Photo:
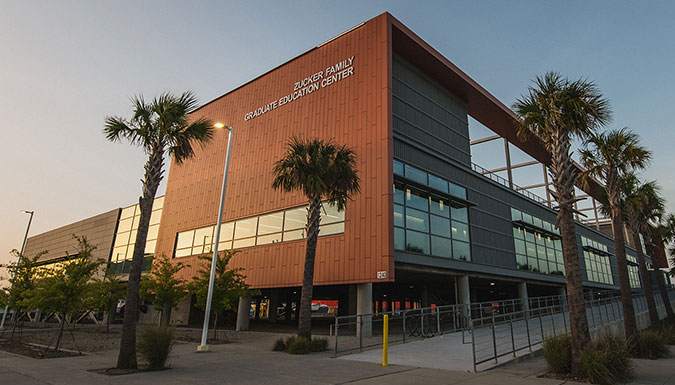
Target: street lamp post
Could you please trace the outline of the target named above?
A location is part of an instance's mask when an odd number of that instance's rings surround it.
[[[209,285],[207,294],[205,314],[202,333],[201,344],[198,346],[197,351],[208,351],[207,339],[214,286],[217,259],[220,237],[220,233],[222,220],[227,178],[228,173],[230,156],[233,136],[233,128],[217,122],[214,126],[217,128],[225,128],[229,130],[225,165],[222,186],[217,223],[216,222],[215,236],[210,274]]]
[[[31,215],[30,216],[26,231],[19,256],[18,255],[17,265],[20,263],[24,250],[27,240],[27,238],[32,221],[33,216],[35,211],[31,211],[23,210],[22,213],[26,213]],[[0,329],[4,329],[4,327],[8,310],[8,304],[10,303],[7,303],[4,309],[3,315],[0,324]]]

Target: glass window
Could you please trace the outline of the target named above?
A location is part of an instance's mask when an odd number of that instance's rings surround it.
[[[541,219],[536,217],[534,217],[533,220],[534,227],[535,226],[539,228],[543,228],[543,224]]]
[[[234,240],[252,237],[256,235],[257,223],[257,217],[252,218],[244,219],[235,222],[235,233]],[[237,247],[236,245],[237,243],[235,241],[235,248]]]
[[[192,246],[192,244],[194,236],[194,229],[193,231],[189,231],[183,232],[178,234],[176,249],[181,249]]]
[[[185,249],[177,249],[175,252],[175,257],[183,257],[191,255],[191,249],[189,248]]]
[[[160,223],[162,211],[160,210],[156,211],[153,211],[151,214],[150,221],[150,225],[155,225]]]
[[[449,239],[435,236],[431,236],[431,247],[432,255],[441,257],[452,258],[451,251],[451,240]]]
[[[522,220],[522,213],[518,210],[514,208],[511,208],[511,217],[513,221],[517,221]]]
[[[272,214],[264,215],[259,217],[259,221],[257,235],[263,235],[281,232],[283,223],[283,212],[277,212]]]
[[[113,253],[111,260],[115,261],[120,260],[124,260],[126,256],[126,252],[127,246],[125,245],[126,246],[118,247],[114,248]]]
[[[404,174],[403,168],[404,169],[403,165],[404,164],[399,161],[395,160],[393,160],[393,174],[403,176]]]
[[[165,197],[166,196],[156,197],[153,203],[152,210],[161,210],[163,207]]]
[[[517,239],[513,242],[515,242],[515,252],[519,254],[526,254],[526,251],[525,242],[521,240]]]
[[[438,177],[431,174],[428,175],[429,179],[429,186],[437,190],[441,191],[445,193],[448,193],[448,182]]]
[[[449,186],[449,190],[450,194],[456,197],[467,200],[467,193],[465,188],[452,183],[450,183]]]
[[[283,235],[283,240],[284,242],[289,241],[301,239],[305,238],[304,237],[304,229],[299,229],[301,230],[296,230],[284,232]]]
[[[395,228],[394,231],[394,245],[395,249],[400,250],[405,250],[405,234],[404,230],[399,228]]]
[[[469,230],[467,225],[453,220],[452,223],[452,236],[453,240],[456,240],[469,241]]]
[[[394,207],[394,224],[395,226],[404,227],[404,223],[403,214],[404,210],[403,206],[395,204]]]
[[[524,239],[524,232],[522,228],[518,227],[513,227],[513,234],[514,238],[519,240]]]
[[[338,211],[336,205],[329,204],[325,203],[321,211],[321,224],[328,224],[337,222],[344,221],[344,211]]]
[[[527,264],[527,259],[524,255],[518,254],[516,256],[517,269],[523,269],[527,270],[528,269]]]
[[[115,240],[114,247],[123,246],[127,245],[129,242],[129,237],[130,233],[128,232],[124,232],[126,233],[118,233],[116,236]]]
[[[405,166],[404,164],[405,172],[405,177],[419,183],[426,185],[427,183],[427,173],[411,166],[406,164]]]
[[[451,218],[456,221],[460,221],[466,223],[468,223],[468,211],[467,207],[466,207],[453,203],[452,208]]]
[[[422,233],[408,230],[406,233],[407,242],[406,247],[407,251],[429,254],[429,235]]]
[[[529,214],[523,212],[523,221],[530,224],[533,224],[533,217]]]
[[[131,230],[133,221],[133,218],[128,218],[119,221],[117,232],[125,232]]]
[[[233,248],[235,249],[247,247],[254,246],[256,241],[255,237],[250,237],[252,238],[240,239],[236,239],[233,243]]]
[[[399,183],[395,183],[394,186],[394,202],[400,204],[404,204],[405,200],[404,196],[405,194],[403,185]]]
[[[525,240],[529,242],[535,242],[535,236],[533,232],[529,230],[525,229],[523,229],[524,234],[525,236]]]
[[[256,243],[257,245],[261,245],[275,243],[281,242],[282,237],[281,233],[276,233],[278,234],[264,235],[258,235]]]
[[[470,253],[470,248],[469,244],[465,242],[457,241],[453,240],[452,245],[453,243],[453,259],[465,260],[467,261],[471,260]]]
[[[157,239],[158,235],[159,225],[153,225],[148,228],[147,238],[145,239],[149,240],[152,240]]]
[[[228,250],[232,249],[232,241],[223,241],[219,242],[219,250]]]
[[[408,207],[412,207],[420,210],[427,211],[429,210],[429,199],[427,194],[416,190],[406,189],[406,204]]]
[[[416,210],[407,207],[406,212],[406,227],[410,229],[427,232],[429,231],[429,216],[427,213]]]
[[[344,233],[344,222],[341,222],[337,223],[323,225],[320,225],[320,229],[319,236],[324,236],[336,234]]]
[[[231,241],[233,237],[234,223],[235,222],[227,222],[229,223],[225,223],[221,224],[220,231],[219,240],[220,242],[227,241]],[[214,240],[215,238],[215,232],[214,234]]]
[[[156,240],[148,240],[147,242],[146,240],[145,253],[146,254],[154,254],[156,246]]]
[[[294,209],[286,210],[285,212],[284,227],[284,231],[291,230],[304,229],[307,219],[307,209],[304,207]]]
[[[450,236],[450,220],[435,215],[431,215],[431,234],[437,235],[449,238]]]
[[[447,201],[443,200],[443,199],[432,196],[430,199],[431,209],[431,213],[444,217],[448,217],[450,213],[450,208]]]
[[[530,242],[526,242],[526,248],[527,256],[532,257],[536,257],[536,248],[535,244]]]
[[[208,227],[195,230],[194,241],[193,246],[202,246],[206,244],[210,244],[213,243],[213,231],[214,227],[210,226]]]
[[[133,217],[135,213],[135,209],[136,207],[135,205],[133,206],[122,209],[122,211],[120,217],[122,219]]]

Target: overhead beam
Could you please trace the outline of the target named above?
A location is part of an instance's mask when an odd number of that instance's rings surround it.
[[[501,138],[501,136],[499,135],[494,135],[492,136],[491,136],[483,138],[470,141],[470,145],[472,145],[479,144],[491,141]]]

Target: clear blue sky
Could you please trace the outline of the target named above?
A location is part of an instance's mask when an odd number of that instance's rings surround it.
[[[295,1],[291,2],[161,1],[4,1],[0,18],[0,126],[4,147],[0,154],[0,178],[3,182],[0,194],[0,262],[7,262],[9,249],[19,248],[28,217],[19,210],[36,210],[31,234],[36,234],[113,208],[134,203],[140,193],[140,178],[145,157],[139,149],[123,144],[108,144],[101,133],[105,115],[130,115],[130,95],[141,93],[149,97],[165,91],[193,90],[204,103],[349,28],[387,10],[509,106],[535,76],[551,69],[573,78],[586,77],[596,82],[612,103],[615,118],[610,128],[632,127],[654,153],[654,162],[644,177],[660,181],[671,210],[675,210],[675,182],[670,169],[675,159],[672,111],[675,104],[674,2],[564,1],[438,1]]]

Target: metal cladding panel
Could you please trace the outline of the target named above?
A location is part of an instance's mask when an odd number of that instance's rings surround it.
[[[283,193],[272,189],[274,162],[283,156],[287,142],[292,136],[328,139],[355,149],[362,191],[346,206],[344,234],[320,237],[318,242],[315,272],[315,285],[377,281],[377,272],[387,271],[386,282],[394,279],[393,247],[392,148],[390,111],[391,99],[390,70],[391,66],[390,15],[384,14],[298,57],[204,106],[194,113],[193,118],[205,117],[234,127],[233,142],[225,206],[223,212],[224,222],[305,204],[308,200],[300,193]],[[217,132],[212,143],[202,148],[197,147],[194,159],[171,165],[157,248],[157,254],[172,255],[177,232],[216,224],[228,134],[224,130]],[[232,266],[243,268],[249,284],[257,288],[301,285],[306,241],[299,240],[242,249],[232,260]],[[353,56],[353,75],[250,119],[245,119],[246,114],[292,93],[295,83]],[[183,275],[190,278],[200,265],[196,257],[183,257],[181,261],[190,265]]]
[[[441,153],[451,153],[455,160],[468,166],[471,160],[468,127],[467,108],[465,103],[448,91],[438,83],[399,56],[393,55],[393,102],[392,106],[393,114],[393,132],[411,141],[418,142]]]
[[[48,252],[40,258],[40,261],[45,261],[66,256],[67,253],[72,255],[77,253],[78,244],[77,240],[73,238],[73,235],[82,236],[86,236],[89,242],[97,248],[92,253],[92,259],[102,259],[107,262],[110,257],[115,235],[120,209],[115,209],[108,212],[91,217],[29,238],[27,240],[24,255],[28,257],[33,257],[38,253],[44,251]]]

